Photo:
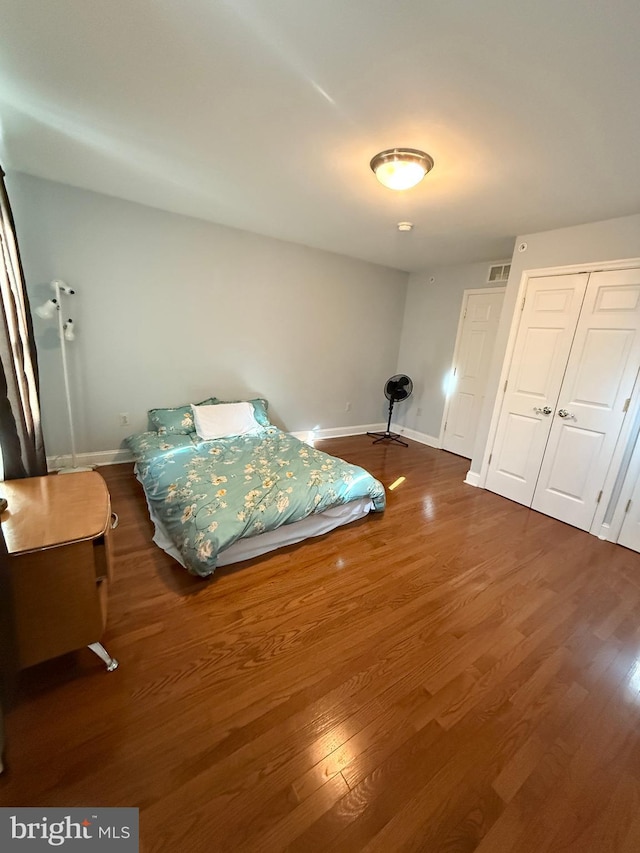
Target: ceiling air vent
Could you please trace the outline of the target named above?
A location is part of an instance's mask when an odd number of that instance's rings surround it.
[[[505,282],[508,280],[511,264],[509,263],[505,263],[503,264],[498,264],[492,265],[489,269],[487,283],[496,283]]]

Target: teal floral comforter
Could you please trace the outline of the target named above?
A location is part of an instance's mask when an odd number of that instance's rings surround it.
[[[126,440],[136,459],[138,474],[151,507],[178,548],[190,572],[206,577],[213,573],[218,554],[240,538],[253,536],[299,520],[311,514],[367,496],[371,498],[376,512],[385,508],[385,487],[364,469],[319,451],[272,425],[249,435],[202,442],[196,435],[160,435],[153,431],[132,436]]]

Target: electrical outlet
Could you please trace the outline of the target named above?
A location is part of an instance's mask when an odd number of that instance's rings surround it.
[[[351,411],[351,402],[347,402],[345,406],[345,411],[347,412]]]
[[[119,416],[119,422],[120,426],[128,426],[130,422],[129,419],[129,413],[120,413]]]

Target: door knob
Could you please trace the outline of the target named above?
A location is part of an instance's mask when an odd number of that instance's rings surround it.
[[[575,415],[569,412],[565,409],[559,409],[557,413],[560,418],[566,419],[568,418],[575,419]]]
[[[534,406],[534,410],[537,414],[541,414],[548,415],[552,413],[552,409],[548,406],[543,407],[545,408],[535,407]]]

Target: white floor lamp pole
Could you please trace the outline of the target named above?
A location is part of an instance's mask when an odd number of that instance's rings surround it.
[[[65,323],[62,316],[62,295],[74,295],[75,291],[59,280],[55,280],[50,283],[55,291],[55,298],[47,301],[44,305],[36,309],[36,313],[43,318],[50,318],[55,310],[57,314],[58,336],[60,341],[66,404],[68,417],[71,447],[71,467],[64,467],[58,470],[58,474],[62,474],[94,470],[89,466],[77,466],[76,446],[67,358],[66,347],[66,342],[74,340],[73,322],[70,317]]]
[[[59,339],[60,341],[62,361],[65,392],[70,434],[71,448],[72,468],[76,469],[76,452],[75,437],[68,372],[68,368],[66,354],[66,348],[65,331],[63,323],[61,307],[60,282],[57,279],[54,283],[56,292],[56,298],[58,305],[57,315]]]

